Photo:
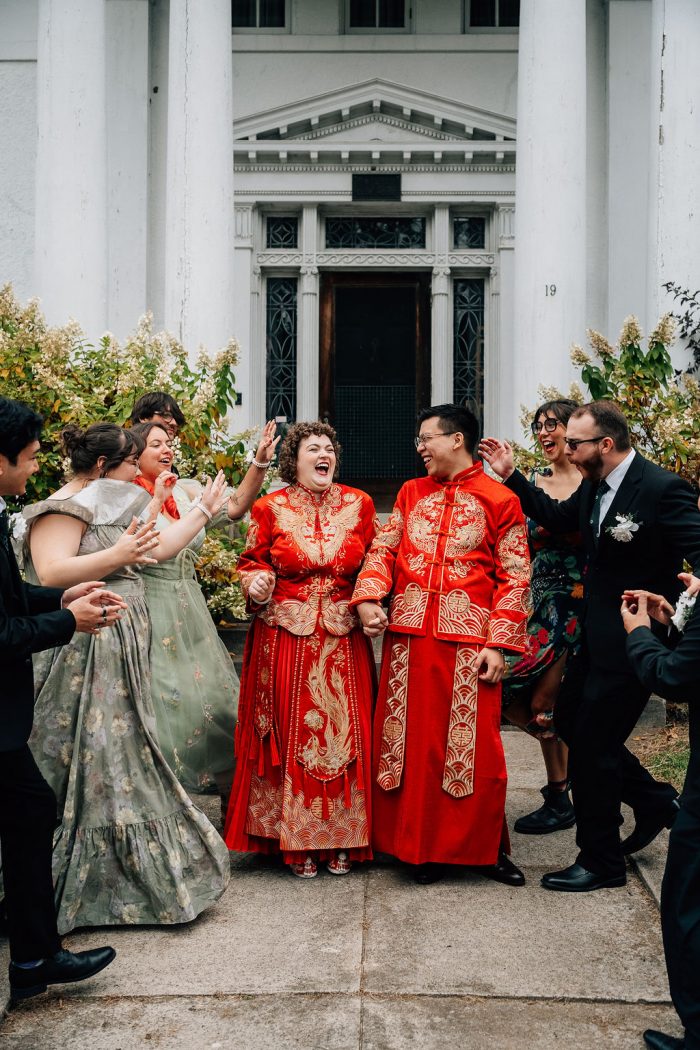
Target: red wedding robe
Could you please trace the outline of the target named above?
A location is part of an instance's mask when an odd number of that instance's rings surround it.
[[[313,850],[324,860],[340,848],[355,860],[370,859],[370,764],[371,708],[375,679],[372,649],[349,605],[355,578],[376,531],[373,502],[364,492],[336,484],[319,497],[297,484],[263,497],[254,504],[245,550],[237,567],[246,596],[251,579],[261,571],[274,574],[276,581],[271,601],[262,607],[248,601],[256,616],[247,639],[241,685],[237,734],[237,766],[224,835],[229,848],[244,851],[281,852],[286,863],[301,861]]]
[[[401,489],[389,521],[377,535],[359,575],[351,604],[391,597],[374,728],[373,787],[373,847],[414,865],[427,862],[479,865],[494,864],[500,847],[510,849],[504,817],[507,776],[500,732],[501,686],[479,682],[475,669],[476,655],[486,644],[520,653],[525,647],[529,599],[529,558],[524,519],[518,499],[506,488],[486,476],[479,462],[447,483],[427,477],[407,482]]]

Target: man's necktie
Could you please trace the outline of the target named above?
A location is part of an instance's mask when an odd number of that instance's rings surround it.
[[[0,514],[0,544],[8,555],[10,550],[9,525],[7,510],[3,510]]]
[[[596,544],[597,546],[600,527],[601,507],[602,499],[605,493],[609,491],[610,487],[605,480],[601,480],[597,489],[591,513],[590,522]]]

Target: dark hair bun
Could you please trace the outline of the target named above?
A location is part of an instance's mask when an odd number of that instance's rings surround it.
[[[61,433],[61,441],[66,454],[70,455],[84,444],[85,438],[85,431],[76,424],[70,424],[65,427]]]

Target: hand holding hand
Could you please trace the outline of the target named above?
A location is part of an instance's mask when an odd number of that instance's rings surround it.
[[[274,420],[269,420],[263,429],[262,437],[255,453],[255,460],[259,463],[269,464],[272,460],[274,456],[276,448],[281,438],[281,434],[275,438],[276,424]]]
[[[476,669],[480,680],[486,683],[493,684],[499,683],[503,677],[505,669],[505,661],[502,653],[496,649],[488,647],[484,647],[477,655],[476,662]]]
[[[119,540],[114,544],[112,549],[119,558],[119,565],[140,565],[157,564],[156,559],[148,556],[148,552],[159,545],[159,534],[155,527],[155,523],[152,519],[143,524],[134,516],[131,523],[123,533]]]
[[[630,600],[623,599],[621,609],[621,613],[625,630],[629,634],[637,628],[643,626],[650,627],[651,623],[647,608],[647,592],[640,591],[637,597],[630,597]]]
[[[252,600],[258,604],[266,604],[269,600],[273,592],[275,584],[275,579],[273,574],[261,571],[253,578],[248,587],[248,595]]]
[[[661,595],[642,590],[627,590],[622,594],[623,608],[625,604],[634,614],[638,610],[640,598],[645,597],[647,616],[666,626],[670,623],[674,610],[673,606]]]
[[[87,581],[66,589],[63,593],[61,604],[63,608],[68,608],[70,604],[86,595],[92,595],[93,604],[104,605],[123,609],[127,607],[122,597],[114,592],[105,589],[104,581]]]
[[[362,624],[364,634],[371,638],[380,636],[386,629],[388,625],[388,618],[386,613],[379,602],[371,601],[366,601],[357,605],[356,610]]]
[[[484,437],[479,445],[479,455],[491,468],[498,476],[505,480],[514,472],[515,467],[512,446],[506,441],[501,441],[495,438]]]

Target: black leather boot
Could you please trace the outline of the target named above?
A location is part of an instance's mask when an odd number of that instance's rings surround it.
[[[575,812],[569,794],[568,788],[562,791],[552,787],[548,784],[540,790],[544,800],[543,806],[529,814],[518,819],[514,825],[514,832],[525,834],[546,834],[572,827],[575,823]]]

